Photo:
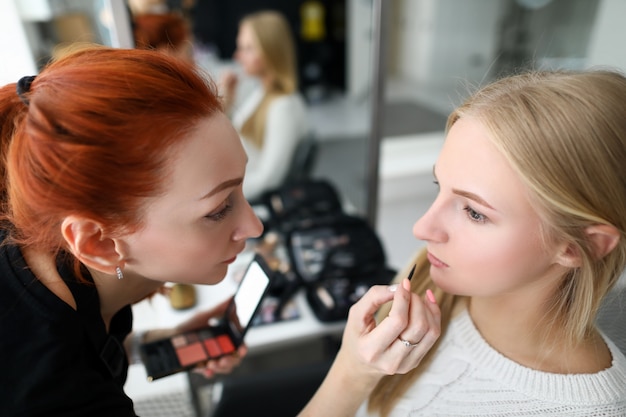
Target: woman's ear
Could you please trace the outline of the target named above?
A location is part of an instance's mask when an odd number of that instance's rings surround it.
[[[65,218],[61,224],[62,234],[67,244],[69,249],[78,260],[86,266],[105,273],[111,274],[115,274],[115,268],[122,263],[123,256],[118,250],[115,240],[104,236],[102,227],[99,223],[87,218],[73,215]]]
[[[610,225],[599,225],[588,226],[584,231],[591,245],[595,258],[600,259],[610,253],[616,246],[619,242],[620,234],[616,228]],[[581,263],[581,257],[578,249],[573,244],[568,244],[558,256],[557,261],[560,264],[569,268],[579,267]]]
[[[620,239],[620,233],[613,225],[597,224],[586,228],[585,232],[592,245],[596,259],[601,259],[610,253],[617,245]]]

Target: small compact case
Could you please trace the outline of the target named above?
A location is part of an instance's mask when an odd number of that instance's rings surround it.
[[[258,310],[272,280],[272,272],[265,261],[260,255],[256,254],[254,259],[247,268],[231,302],[228,306],[223,320],[216,326],[211,326],[162,339],[142,344],[140,348],[141,357],[147,372],[147,376],[150,381],[192,368],[200,363],[234,353],[243,342],[244,337],[254,316]]]

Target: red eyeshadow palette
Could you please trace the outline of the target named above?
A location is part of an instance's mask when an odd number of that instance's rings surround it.
[[[234,353],[243,342],[244,336],[271,282],[271,272],[261,255],[257,255],[248,267],[236,292],[226,311],[224,319],[218,326],[209,327],[142,344],[140,348],[141,357],[146,369],[149,381],[189,369],[201,363]]]
[[[217,328],[206,328],[198,331],[181,334],[168,339],[164,339],[148,343],[141,346],[142,358],[147,370],[149,380],[160,378],[192,367],[199,363],[234,353],[237,348],[235,343],[227,333],[218,333],[226,329]]]

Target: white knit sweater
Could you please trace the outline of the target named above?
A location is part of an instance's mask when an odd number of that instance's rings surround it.
[[[610,340],[604,338],[613,356],[612,367],[594,374],[576,374],[568,375],[547,373],[526,368],[506,358],[487,344],[474,325],[466,310],[452,321],[434,360],[427,370],[401,398],[392,413],[391,417],[410,416],[448,416],[539,416],[626,417],[626,358]],[[369,416],[364,404],[356,416]]]

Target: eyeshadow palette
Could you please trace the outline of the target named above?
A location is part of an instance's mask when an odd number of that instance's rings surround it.
[[[271,281],[271,271],[262,257],[257,254],[247,269],[231,302],[228,306],[224,318],[219,325],[205,328],[142,344],[140,348],[141,357],[147,372],[148,380],[150,381],[192,368],[200,363],[234,353],[243,342],[244,336],[266,293]]]
[[[142,345],[142,355],[145,366],[148,372],[148,379],[153,380],[194,366],[199,363],[233,353],[236,349],[235,344],[229,335],[225,333],[220,334],[215,332],[216,328],[208,328],[197,331],[181,334],[168,339],[164,339]]]

